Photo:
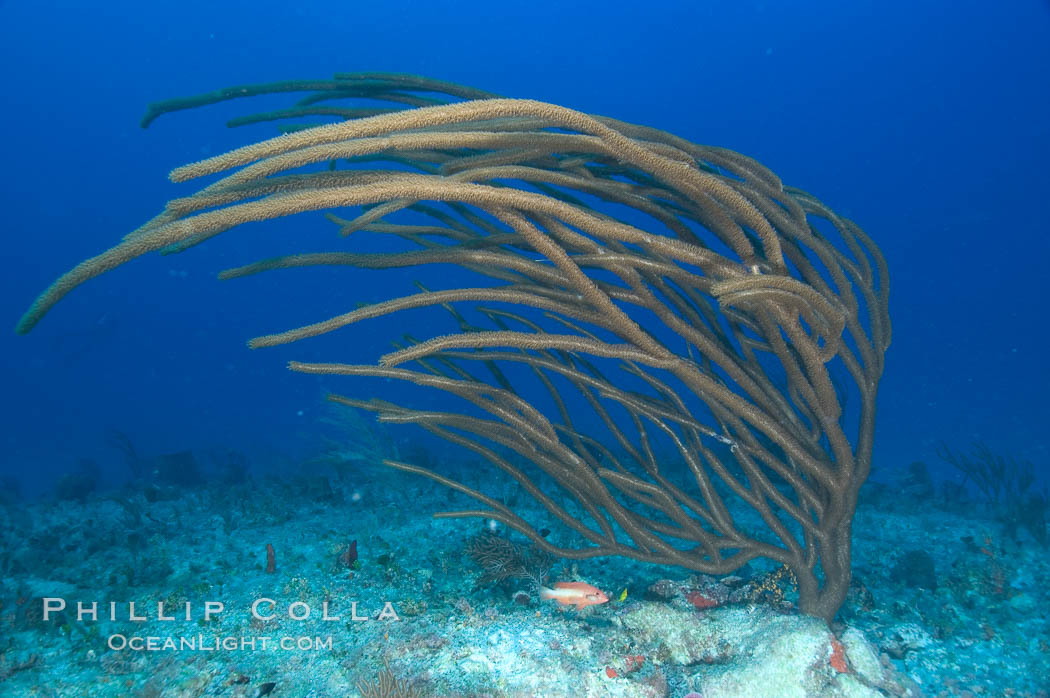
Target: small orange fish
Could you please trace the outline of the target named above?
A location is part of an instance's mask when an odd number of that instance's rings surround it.
[[[544,600],[553,599],[563,605],[575,605],[577,610],[581,610],[587,606],[605,603],[610,601],[605,593],[592,585],[580,582],[560,582],[555,584],[553,589],[541,587],[540,598]]]

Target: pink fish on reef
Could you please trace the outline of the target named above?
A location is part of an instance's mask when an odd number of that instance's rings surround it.
[[[610,601],[605,593],[592,585],[580,582],[560,582],[555,584],[553,589],[541,587],[540,598],[544,600],[552,599],[563,605],[575,605],[578,611],[588,606],[601,604]]]

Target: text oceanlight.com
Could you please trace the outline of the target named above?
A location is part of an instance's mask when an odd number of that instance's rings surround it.
[[[107,646],[113,651],[196,651],[200,652],[227,651],[269,651],[273,650],[296,651],[317,651],[332,650],[333,646],[332,636],[279,636],[250,636],[246,637],[205,635],[187,636],[126,636],[119,633],[107,637]]]

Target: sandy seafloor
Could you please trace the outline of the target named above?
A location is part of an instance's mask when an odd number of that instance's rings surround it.
[[[315,473],[291,479],[259,478],[187,487],[148,483],[71,499],[27,502],[8,493],[0,510],[0,696],[675,696],[1028,696],[1050,696],[1050,635],[1047,552],[1022,530],[1011,536],[994,520],[961,515],[931,499],[871,495],[862,503],[855,521],[854,588],[832,629],[795,611],[785,583],[769,584],[768,570],[754,564],[725,580],[618,559],[558,561],[551,572],[552,581],[586,581],[608,592],[611,602],[578,611],[539,601],[523,581],[476,585],[482,570],[464,551],[470,538],[488,529],[482,519],[433,520],[427,515],[448,505],[449,493],[427,481],[388,470],[350,448],[341,477],[314,463]],[[75,602],[99,602],[100,621],[75,620]],[[255,599],[274,599],[274,619],[253,619],[249,607]],[[43,598],[66,599],[67,609],[42,622]],[[203,603],[223,602],[224,611],[205,621]],[[109,649],[133,638],[153,646],[147,649]],[[167,639],[196,643],[194,650],[164,647]],[[158,620],[156,602],[163,601],[173,620]],[[273,545],[275,570],[267,573],[267,544]],[[128,620],[128,601],[148,620]],[[351,564],[346,551],[356,540],[357,560]],[[110,601],[116,602],[116,620],[107,620]]]

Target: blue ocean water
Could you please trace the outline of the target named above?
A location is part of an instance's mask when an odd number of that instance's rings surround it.
[[[291,105],[289,94],[265,95],[164,115],[144,130],[138,125],[148,103],[232,86],[372,71],[421,75],[642,124],[748,155],[861,225],[882,249],[890,267],[893,335],[880,388],[871,480],[897,492],[921,460],[935,483],[960,480],[960,472],[938,455],[939,444],[968,454],[977,442],[1005,458],[1032,465],[1034,494],[1046,487],[1050,462],[1045,269],[1050,243],[1045,206],[1050,178],[1050,7],[1046,2],[562,3],[109,2],[102,4],[9,0],[0,4],[5,159],[0,190],[7,233],[0,313],[12,327],[39,292],[79,261],[102,251],[198,186],[168,182],[170,169],[278,134],[272,121],[226,129],[229,118]],[[289,360],[373,363],[407,330],[421,339],[455,330],[448,317],[381,318],[315,342],[249,351],[244,342],[411,291],[413,278],[437,287],[448,272],[279,272],[220,284],[216,272],[271,256],[328,247],[336,232],[318,213],[239,227],[181,255],[147,256],[86,283],[56,307],[31,334],[0,339],[4,381],[0,466],[8,494],[4,526],[9,548],[4,560],[3,614],[22,598],[20,578],[33,590],[61,583],[112,595],[113,587],[70,578],[73,556],[152,546],[152,536],[177,535],[145,525],[139,541],[93,541],[91,550],[69,550],[45,512],[85,523],[109,516],[101,503],[119,495],[146,520],[163,518],[174,531],[213,531],[211,492],[226,486],[234,499],[257,497],[304,472],[332,478],[339,505],[322,498],[308,534],[290,513],[272,523],[292,540],[311,535],[330,567],[329,522],[341,547],[357,539],[363,568],[386,570],[371,582],[399,588],[387,554],[399,555],[407,578],[415,568],[444,569],[451,563],[426,558],[459,555],[472,528],[427,528],[445,490],[405,476],[332,474],[324,464],[349,461],[371,426],[356,424],[350,446],[324,396],[329,391],[441,405],[440,399],[379,382],[363,392],[339,378],[305,376],[284,370]],[[882,494],[857,518],[855,556],[864,573],[880,578],[879,550],[898,559],[928,538],[941,589],[958,569],[994,558],[1011,619],[974,612],[990,601],[977,591],[928,598],[888,583],[874,599],[885,612],[854,623],[895,668],[931,695],[960,695],[978,685],[989,695],[1046,695],[1047,638],[1016,630],[1028,620],[1045,622],[1046,551],[1035,532],[1010,530],[982,507],[943,506],[941,519],[906,519],[924,506]],[[151,662],[100,684],[93,662],[112,653],[103,640],[68,632],[61,650],[37,628],[11,625],[0,636],[11,658],[39,643],[39,663],[0,677],[18,695],[147,695]],[[148,471],[166,455],[192,452],[204,475],[184,487],[195,500],[152,511],[125,488],[131,474],[119,443],[130,443]],[[702,685],[693,665],[648,650],[595,647],[572,657],[593,656],[596,676],[623,654],[661,661],[669,686],[629,686],[626,672],[578,695],[682,695]],[[874,639],[914,620],[893,604],[960,603],[965,596],[972,607],[936,631],[927,617],[928,644],[894,650]],[[263,668],[242,685],[213,672],[197,694],[252,695],[272,679],[281,695],[344,695],[339,687],[305,689],[304,668],[264,681]],[[370,434],[369,455],[428,451],[435,462],[456,461],[459,452],[409,429]],[[452,573],[435,573],[452,607],[507,615],[515,608],[473,595],[468,563],[457,557]],[[418,510],[384,520],[384,508],[355,514],[361,484],[418,493]],[[677,571],[607,567],[606,591],[631,588],[630,600]],[[1008,656],[1018,669],[961,678],[953,663]],[[171,573],[120,585],[138,598],[150,598],[183,568],[174,563]],[[56,485],[86,471],[93,485],[85,496],[64,497]],[[282,586],[322,585],[309,558]],[[254,486],[224,485],[220,475],[230,463],[243,464]],[[34,553],[63,571],[50,580],[34,567]],[[158,690],[194,696],[180,674]],[[875,527],[896,532],[908,545],[872,540]],[[237,557],[204,574],[240,576]],[[498,685],[477,677],[474,695],[501,695]],[[437,673],[416,692],[451,691]],[[343,665],[349,694],[364,671]],[[244,506],[243,521],[259,523],[258,501]],[[1015,656],[1005,648],[1024,635],[1032,644]],[[157,661],[189,672],[177,652]],[[262,556],[266,538],[242,541]],[[479,631],[483,639],[503,630],[496,621]],[[378,654],[364,676],[382,669]],[[56,545],[62,561],[41,550]],[[367,545],[383,529],[385,542]]]

